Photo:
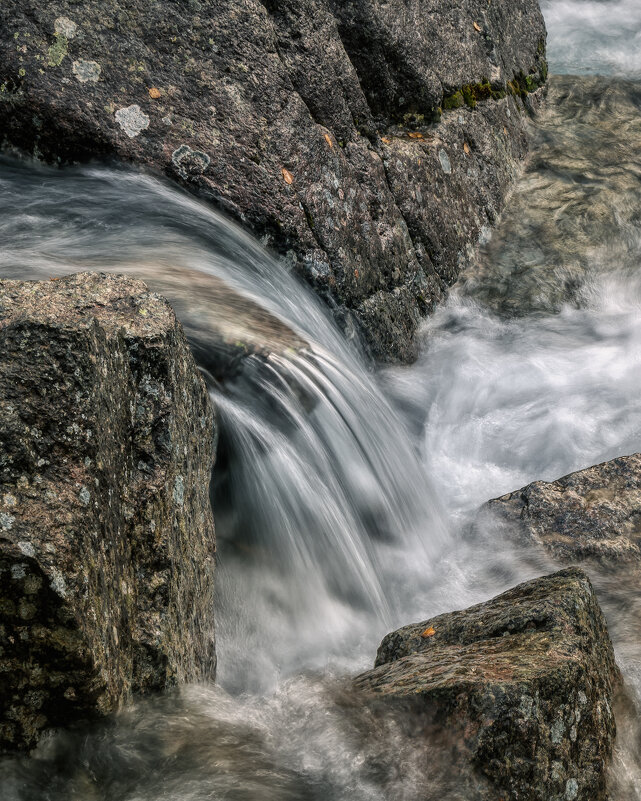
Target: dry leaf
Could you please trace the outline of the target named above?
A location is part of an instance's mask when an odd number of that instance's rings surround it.
[[[508,133],[508,131],[506,127],[504,125],[503,131],[506,136]]]
[[[325,139],[330,148],[333,148],[333,143],[329,134],[325,133],[324,136]]]
[[[381,141],[386,144],[390,144],[391,142],[391,140],[390,139],[385,137],[381,137]]]
[[[470,148],[466,141],[463,145],[464,152],[468,155],[471,153]]]
[[[359,273],[358,269],[355,269],[354,272],[354,276],[357,280],[359,277]]]
[[[421,633],[421,638],[427,638],[431,637],[435,635],[435,629],[431,626],[427,628]]]
[[[285,181],[290,186],[293,182],[293,176],[287,169],[283,167],[282,170],[282,174]]]
[[[155,87],[151,87],[148,91],[151,98],[153,99],[157,99],[161,97],[161,93],[159,89]]]
[[[473,24],[475,29],[477,32],[481,32],[482,30],[481,26],[475,21]]]
[[[409,132],[409,137],[419,139],[423,139],[424,137],[422,133],[418,132]]]

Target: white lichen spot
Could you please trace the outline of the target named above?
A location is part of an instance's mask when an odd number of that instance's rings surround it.
[[[578,783],[576,779],[572,778],[566,782],[565,797],[566,801],[573,801],[577,798],[578,794]]]
[[[452,172],[452,168],[450,160],[448,155],[445,150],[441,149],[438,154],[439,160],[444,173],[449,174]]]
[[[554,744],[560,744],[563,738],[565,727],[562,719],[557,719],[550,728],[550,735],[551,739]]]
[[[142,111],[139,105],[135,104],[130,106],[119,109],[115,112],[115,118],[118,123],[125,132],[129,138],[134,138],[139,135],[141,131],[149,127],[150,120],[149,116]]]
[[[194,150],[184,143],[172,153],[172,162],[176,168],[181,177],[186,178],[190,175],[196,175],[204,173],[208,167],[211,161],[209,155],[201,151]]]
[[[38,466],[36,467],[41,467],[48,463],[44,458],[39,458],[36,464]]]
[[[586,694],[582,691],[579,691],[578,696],[578,702],[583,706],[587,705],[588,701]]]
[[[23,554],[28,557],[35,557],[35,550],[32,544],[26,541],[22,541],[17,543],[18,547]]]
[[[69,40],[74,38],[77,32],[78,25],[68,18],[63,16],[62,16],[55,19],[54,24],[54,33],[63,36]]]
[[[66,584],[62,575],[59,570],[54,568],[52,571],[52,579],[50,583],[51,588],[59,595],[64,598],[66,597],[67,593]]]
[[[6,493],[3,498],[3,502],[4,506],[14,506],[17,504],[17,500],[15,496],[10,493]]]
[[[489,226],[482,226],[479,232],[478,243],[480,246],[484,246],[491,240],[492,232]]]
[[[153,520],[151,520],[149,526],[150,524],[150,529],[152,533],[155,532],[156,528],[156,522]]]
[[[0,529],[7,531],[11,529],[15,520],[14,516],[11,515],[5,512],[0,512]]]
[[[26,566],[23,564],[15,564],[11,566],[11,575],[12,579],[16,580],[20,580],[24,579],[26,574],[25,569]]]
[[[84,466],[87,468],[91,467],[92,463],[92,462],[91,458],[87,456],[84,460]]]
[[[175,477],[173,494],[174,502],[179,506],[183,506],[184,500],[184,481],[182,476],[179,475]]]
[[[80,427],[77,423],[73,423],[67,427],[66,431],[70,434],[81,434],[81,429]]]
[[[519,711],[522,716],[525,720],[529,720],[531,717],[534,703],[534,699],[528,695],[523,695],[520,700]]]
[[[87,487],[83,486],[80,491],[79,496],[81,502],[86,506],[89,504],[91,497],[90,493]]]
[[[72,69],[73,73],[80,83],[97,82],[101,73],[101,67],[98,62],[90,60],[75,60],[72,65]]]
[[[572,726],[570,730],[570,734],[569,734],[571,742],[576,742],[577,736],[577,730],[576,726]]]

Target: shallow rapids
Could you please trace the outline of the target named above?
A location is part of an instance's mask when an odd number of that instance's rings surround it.
[[[553,71],[591,76],[552,78],[547,109],[533,127],[535,150],[499,226],[485,247],[477,270],[462,277],[446,304],[423,326],[421,356],[415,366],[372,372],[354,341],[344,339],[321,302],[296,279],[288,264],[276,262],[252,239],[179,189],[129,171],[88,168],[60,172],[8,160],[0,163],[0,277],[45,278],[86,269],[113,270],[139,276],[172,299],[208,379],[220,415],[221,439],[213,487],[219,543],[217,626],[220,688],[194,687],[135,705],[100,726],[60,734],[44,742],[33,758],[0,761],[0,797],[13,801],[346,801],[462,801],[438,754],[427,757],[393,720],[375,722],[345,690],[345,676],[370,666],[382,635],[395,626],[475,603],[558,566],[540,554],[515,548],[492,527],[470,533],[469,524],[482,502],[536,479],[551,479],[609,458],[641,450],[641,83],[641,11],[633,0],[548,0],[545,4]],[[638,587],[593,575],[632,697],[641,703],[641,631]],[[238,372],[222,382],[213,373],[211,350],[222,325],[237,325],[244,314],[269,347],[243,359]],[[638,731],[621,725],[612,784],[613,801],[641,800]]]

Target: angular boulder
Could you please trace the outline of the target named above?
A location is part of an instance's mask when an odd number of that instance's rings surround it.
[[[0,751],[34,746],[44,730],[113,710],[134,693],[151,693],[181,681],[213,678],[215,670],[213,615],[214,531],[208,492],[213,455],[214,419],[207,391],[170,305],[159,296],[149,293],[144,283],[117,276],[85,273],[49,282],[0,281]]]
[[[604,801],[606,797],[606,768],[616,736],[612,702],[620,681],[606,624],[588,577],[579,569],[571,568],[527,582],[485,603],[402,628],[386,636],[379,649],[375,668],[357,677],[354,685],[385,713],[402,712],[412,724],[414,737],[426,737],[426,760],[430,756],[431,740],[437,749],[447,742],[453,796],[468,801],[497,801]]]
[[[506,524],[510,531],[527,541],[543,547],[560,561],[593,560],[604,566],[625,565],[631,567],[638,566],[641,561],[641,453],[615,459],[565,476],[553,482],[536,481],[521,489],[490,501],[482,509],[481,520],[488,514]]]
[[[422,316],[432,308],[463,268],[474,261],[476,249],[499,213],[527,150],[526,107],[546,78],[545,29],[537,0],[464,0],[453,5],[449,0],[312,0],[303,4],[289,0],[112,0],[14,1],[0,6],[0,142],[56,164],[112,156],[161,171],[217,205],[292,260],[300,274],[326,298],[345,325],[358,324],[374,357],[407,362],[415,354],[413,336]]]

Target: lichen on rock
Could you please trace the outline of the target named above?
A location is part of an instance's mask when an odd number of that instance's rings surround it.
[[[379,648],[375,668],[356,678],[355,686],[382,716],[401,711],[414,736],[426,738],[426,754],[445,745],[456,792],[463,790],[466,801],[495,801],[500,798],[528,801],[564,801],[571,796],[579,801],[606,801],[606,775],[615,737],[614,700],[621,683],[605,621],[587,574],[577,568],[568,569],[526,582],[485,603],[408,626],[386,635]]]
[[[179,682],[212,679],[215,671],[213,612],[214,533],[208,491],[213,452],[214,421],[207,391],[170,305],[141,282],[113,275],[82,274],[47,282],[0,281],[0,674],[0,750],[33,747],[45,730],[113,710],[136,693],[154,692]]]
[[[345,330],[359,332],[373,357],[388,361],[410,362],[416,353],[415,331],[465,267],[473,264],[480,230],[494,223],[527,151],[526,120],[533,103],[530,92],[544,80],[545,30],[537,0],[496,0],[480,9],[476,0],[453,4],[442,0],[311,0],[303,4],[294,0],[198,0],[187,14],[182,0],[106,0],[102,3],[60,0],[54,12],[41,0],[17,0],[0,8],[0,131],[4,142],[56,164],[114,156],[167,174],[236,219],[284,258],[290,254],[296,271],[327,301]],[[29,34],[28,53],[16,53],[13,35]],[[475,146],[463,159],[455,157],[465,140]],[[100,64],[100,77],[83,66]],[[437,154],[445,148],[451,169]]]

